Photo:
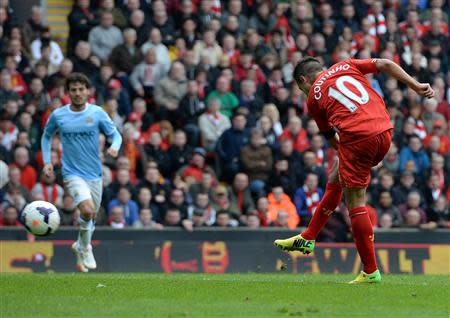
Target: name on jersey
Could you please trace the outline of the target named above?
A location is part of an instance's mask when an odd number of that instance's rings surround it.
[[[330,69],[319,78],[315,83],[313,89],[314,93],[314,97],[317,101],[318,100],[322,97],[321,86],[325,81],[327,79],[333,75],[337,72],[342,71],[346,71],[350,68],[350,64],[341,64],[331,69]]]
[[[62,133],[63,137],[70,139],[78,139],[92,137],[96,136],[94,131],[85,131],[83,132],[64,132]]]

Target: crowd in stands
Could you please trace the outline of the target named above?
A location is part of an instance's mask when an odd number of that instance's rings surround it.
[[[379,228],[406,227],[434,228],[449,226],[450,174],[450,81],[449,2],[442,0],[342,0],[337,1],[225,0],[76,0],[68,17],[70,32],[66,47],[60,46],[52,36],[52,30],[44,24],[44,9],[33,5],[25,23],[17,24],[18,12],[14,12],[8,0],[0,0],[0,226],[20,226],[18,219],[21,209],[32,200],[47,200],[59,207],[63,226],[77,225],[79,212],[63,188],[60,162],[62,150],[58,135],[52,141],[52,160],[56,173],[54,178],[44,176],[40,139],[46,121],[53,110],[71,102],[63,86],[70,72],[83,72],[92,80],[90,103],[102,106],[123,134],[123,144],[118,159],[111,158],[104,152],[109,142],[102,135],[99,142],[104,168],[104,188],[102,205],[96,224],[117,228],[151,228],[181,227],[189,231],[199,227],[293,228],[307,225],[324,192],[327,176],[336,156],[308,115],[305,97],[291,77],[294,66],[304,56],[315,56],[328,66],[345,59],[379,57],[394,60],[420,81],[430,83],[437,94],[434,99],[423,99],[394,79],[381,74],[368,75],[373,88],[383,96],[395,128],[392,145],[384,161],[374,169],[368,193],[368,201],[373,226]],[[322,240],[345,241],[349,230],[347,211],[343,202],[320,235]]]

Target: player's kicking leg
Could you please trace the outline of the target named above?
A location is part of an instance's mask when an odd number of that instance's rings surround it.
[[[336,161],[331,170],[329,177],[329,183],[327,184],[325,193],[316,210],[306,230],[302,233],[286,239],[278,239],[274,241],[274,244],[283,250],[290,251],[298,250],[304,254],[308,254],[312,253],[315,247],[315,241],[322,228],[328,221],[334,211],[340,203],[342,196],[342,188],[339,183],[338,168],[338,161]]]

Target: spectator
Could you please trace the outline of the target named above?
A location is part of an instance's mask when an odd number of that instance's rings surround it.
[[[232,186],[228,190],[230,201],[237,206],[241,213],[242,214],[247,214],[254,210],[254,205],[252,196],[250,191],[249,184],[249,177],[244,173],[238,173],[234,178]]]
[[[166,151],[162,149],[162,142],[161,133],[157,131],[153,131],[150,135],[149,139],[149,143],[144,146],[145,155],[143,158],[145,163],[149,160],[156,162],[163,175],[169,174],[170,164],[170,159]]]
[[[267,197],[263,196],[259,198],[258,198],[256,202],[256,210],[253,212],[256,212],[260,220],[260,227],[265,227],[269,226],[271,221],[270,221],[268,213],[269,203]]]
[[[124,15],[120,9],[116,7],[115,6],[114,0],[101,0],[100,3],[99,10],[100,14],[103,12],[111,12],[114,21],[114,25],[121,29],[125,28],[127,24],[127,21]]]
[[[414,174],[410,171],[405,171],[401,174],[400,179],[400,183],[394,187],[392,192],[394,200],[394,204],[398,205],[398,204],[406,202],[407,197],[409,193],[415,190],[417,190],[415,178]]]
[[[402,226],[403,220],[399,210],[393,203],[393,198],[391,192],[385,190],[379,193],[378,199],[377,210],[379,220],[380,227],[383,222],[388,222],[389,226],[387,227],[393,227]],[[387,219],[383,220],[383,218],[384,217]]]
[[[132,72],[135,67],[139,64],[142,59],[142,54],[137,44],[137,34],[135,29],[128,28],[123,31],[123,43],[118,45],[119,46],[114,47],[109,57],[109,61],[112,65],[116,73],[124,73],[128,75]],[[156,53],[155,56],[156,59]]]
[[[269,205],[268,210],[268,218],[271,223],[280,224],[283,226],[287,225],[290,229],[295,229],[298,225],[300,220],[295,207],[288,195],[285,194],[283,188],[280,186],[274,186],[271,193],[268,196]],[[285,218],[285,214],[287,214]]]
[[[215,211],[226,211],[234,218],[232,219],[238,220],[241,216],[240,210],[239,209],[235,202],[231,201],[229,195],[227,187],[222,185],[218,185],[215,190],[213,200],[213,207]]]
[[[61,207],[63,202],[64,190],[60,185],[56,184],[55,180],[55,176],[54,174],[50,176],[46,175],[43,172],[41,175],[41,182],[35,184],[31,192],[32,196],[39,194],[43,195],[45,201],[49,202],[53,204],[57,207]]]
[[[195,195],[193,205],[189,206],[188,213],[189,217],[194,221],[194,225],[197,224],[196,226],[200,226],[198,222],[201,220],[202,221],[201,226],[210,226],[214,224],[216,220],[216,211],[212,204],[209,196],[207,192],[199,192]],[[202,218],[197,218],[198,220],[196,221],[196,213],[198,217]]]
[[[207,226],[206,221],[205,223],[204,211],[200,209],[195,209],[193,212],[192,220],[194,228],[195,227],[203,227]]]
[[[14,161],[12,165],[20,169],[20,177],[21,183],[28,191],[32,191],[33,188],[37,181],[37,173],[35,169],[30,165],[29,153],[27,149],[23,147],[17,147],[14,152]]]
[[[113,229],[122,229],[126,227],[127,223],[124,216],[124,210],[123,206],[113,206],[110,211],[110,215],[108,223]]]
[[[224,76],[222,76],[217,79],[216,88],[215,90],[208,94],[206,101],[209,105],[209,99],[218,99],[220,102],[220,109],[221,113],[231,119],[234,109],[239,106],[239,101],[235,94],[229,91],[230,85],[230,81]]]
[[[57,42],[51,40],[51,35],[49,26],[43,26],[40,31],[40,36],[31,42],[31,50],[32,56],[34,60],[40,60],[42,57],[41,50],[44,45],[50,45],[50,61],[54,65],[59,66],[62,62],[64,58],[62,51]]]
[[[421,196],[420,192],[416,191],[411,191],[408,195],[405,203],[399,206],[399,210],[402,217],[406,226],[414,225],[415,221],[413,222],[411,221],[416,219],[416,214],[420,215],[419,216],[419,223],[421,224],[426,223],[427,219],[426,218],[426,214],[422,208],[420,207],[421,203]],[[412,209],[414,211],[411,212],[411,216],[407,216]]]
[[[162,43],[161,32],[158,28],[151,28],[148,41],[141,46],[141,50],[143,55],[147,55],[147,51],[152,48],[155,50],[156,58],[157,62],[161,64],[163,68],[164,73],[167,73],[171,67],[169,56],[169,52],[166,46]]]
[[[140,63],[136,66],[134,68],[130,77],[130,81],[133,88],[136,94],[140,97],[144,97],[147,99],[153,98],[154,90],[159,84],[165,73],[163,65],[161,63],[157,62],[155,49],[151,48],[146,53],[145,57],[145,61]]]
[[[188,163],[189,156],[191,153],[191,147],[187,144],[187,140],[186,133],[182,130],[177,130],[174,135],[173,142],[170,146],[168,150],[168,154],[170,161],[171,166],[170,170],[173,172],[178,171],[180,168]]]
[[[101,63],[99,59],[95,56],[91,54],[91,48],[88,42],[80,41],[76,43],[75,54],[72,58],[73,68],[73,72],[80,72],[86,74],[96,74],[98,71]]]
[[[313,151],[309,150],[308,150],[303,153],[303,173],[300,178],[302,184],[306,178],[307,173],[315,173],[319,178],[319,186],[323,189],[324,189],[326,182],[326,177],[324,169],[317,164],[317,159],[316,155]]]
[[[43,9],[37,5],[33,5],[31,8],[31,15],[24,24],[23,27],[23,32],[24,38],[27,43],[30,43],[39,37],[43,26],[44,26],[43,21]]]
[[[132,225],[139,217],[139,209],[137,203],[131,199],[131,195],[130,190],[126,187],[121,187],[118,191],[116,198],[111,201],[108,205],[108,209],[110,217],[113,222],[118,223],[119,217],[116,219],[113,213],[113,209],[118,206],[122,208],[123,216],[124,220],[127,225]]]
[[[180,211],[180,215],[182,220],[188,218],[188,210],[189,206],[188,205],[185,201],[185,196],[183,190],[175,188],[171,191],[169,200],[168,205],[168,209],[176,209]]]
[[[222,173],[226,179],[231,180],[240,169],[239,162],[240,150],[249,142],[249,133],[246,128],[246,117],[242,115],[235,115],[233,119],[233,123],[232,127],[224,131],[217,143],[216,150],[222,165]]]
[[[420,174],[429,167],[430,163],[428,156],[422,147],[422,142],[418,136],[411,136],[409,140],[408,146],[404,148],[400,151],[400,161],[399,166],[400,172],[403,172],[406,168],[407,161],[413,161],[415,166],[415,172]]]
[[[380,228],[385,229],[389,229],[393,227],[393,222],[392,218],[393,218],[391,214],[389,213],[384,213],[380,216],[379,227]]]
[[[216,222],[212,225],[218,227],[223,227],[223,228],[227,227],[231,227],[236,226],[231,221],[230,213],[228,211],[224,210],[217,211]]]
[[[139,219],[133,223],[133,228],[144,229],[156,229],[160,230],[164,228],[163,227],[162,225],[153,221],[152,216],[152,210],[148,208],[146,208],[140,210]]]
[[[282,133],[279,138],[280,140],[289,139],[293,141],[294,149],[301,153],[310,147],[309,142],[307,137],[306,130],[302,128],[302,124],[301,119],[295,116],[290,118],[287,126]]]
[[[261,193],[265,186],[266,181],[268,180],[269,174],[272,169],[273,159],[271,150],[268,146],[263,144],[263,138],[262,131],[256,128],[254,128],[251,133],[250,139],[250,143],[241,149],[240,157],[241,167],[242,171],[248,174],[251,184],[252,190],[256,193]]]
[[[170,114],[175,114],[179,106],[181,100],[187,91],[187,81],[185,73],[185,69],[182,63],[178,62],[174,62],[172,65],[168,76],[162,78],[155,90],[155,101],[158,106],[160,106],[161,118],[168,118]]]
[[[178,173],[189,185],[196,182],[201,182],[203,173],[207,172],[212,175],[214,175],[214,171],[206,164],[206,151],[202,148],[198,147],[193,150],[192,156],[188,164],[181,168]]]
[[[428,148],[430,144],[430,140],[433,136],[437,136],[439,139],[439,144],[438,153],[442,155],[446,155],[450,150],[450,140],[449,136],[445,133],[445,122],[439,119],[438,119],[433,122],[432,130],[425,138],[423,142],[425,148]]]
[[[141,47],[143,43],[145,43],[148,38],[149,32],[149,27],[146,22],[145,19],[145,14],[142,10],[136,9],[132,11],[131,10],[130,16],[128,20],[129,22],[129,26],[136,31],[137,35],[137,42],[136,42],[138,47]],[[134,2],[132,1],[131,1],[132,4]]]
[[[300,218],[300,226],[306,226],[314,213],[319,203],[323,196],[324,192],[322,188],[318,187],[318,176],[313,173],[307,173],[304,185],[295,192],[294,200],[297,212]]]
[[[226,130],[230,128],[231,124],[229,118],[219,112],[220,108],[220,100],[211,98],[208,103],[207,111],[199,117],[198,124],[201,134],[201,142],[204,146],[207,151],[213,151],[219,138]]]
[[[180,102],[179,111],[179,125],[182,125],[187,132],[191,135],[190,140],[191,145],[196,146],[199,141],[199,133],[197,125],[199,118],[205,111],[205,106],[204,99],[199,97],[199,86],[196,80],[189,80],[187,84],[187,92]]]
[[[216,35],[214,31],[210,30],[206,30],[203,34],[203,38],[194,45],[193,49],[195,56],[195,60],[198,64],[203,56],[208,56],[210,59],[210,66],[216,67],[219,61],[222,56],[222,49],[216,41]]]
[[[253,80],[243,80],[241,83],[241,87],[239,99],[239,105],[248,108],[253,117],[258,116],[258,118],[261,113],[264,105],[263,99],[256,93],[257,89],[256,84]]]
[[[438,227],[448,228],[450,220],[450,212],[448,202],[444,196],[440,196],[434,203],[434,204],[427,209],[427,219],[429,223],[428,226],[432,229]]]
[[[18,210],[13,206],[9,206],[4,209],[3,214],[3,215],[0,219],[0,226],[11,227],[20,227],[23,225],[19,222],[18,217]]]
[[[98,24],[98,19],[94,12],[90,9],[90,0],[77,0],[74,4],[70,13],[68,17],[69,27],[68,47],[68,51],[69,55],[73,54],[76,45],[81,41],[88,41],[88,36],[92,28]]]
[[[99,58],[103,62],[107,61],[113,49],[117,46],[123,43],[123,39],[121,31],[114,24],[114,18],[112,13],[108,11],[101,12],[100,25],[93,28],[89,33],[89,44],[91,45],[92,53]]]
[[[75,211],[77,208],[75,204],[74,203],[73,199],[69,194],[65,193],[62,199],[62,205],[60,209],[58,209],[60,215],[61,221],[61,226],[71,226],[75,225],[74,223],[74,219]],[[97,223],[98,225],[98,221],[97,219]]]
[[[214,185],[215,179],[214,181],[214,176],[211,172],[206,171],[202,173],[202,177],[200,182],[191,184],[189,188],[189,194],[193,200],[194,199],[195,199],[198,193],[207,193],[209,198],[212,199],[213,195]]]
[[[144,177],[141,181],[138,186],[139,188],[144,187],[149,188],[151,192],[152,202],[154,204],[157,206],[161,214],[162,215],[165,210],[165,206],[167,201],[167,197],[170,191],[170,187],[165,181],[157,167],[154,165],[148,164],[147,168],[146,168]]]

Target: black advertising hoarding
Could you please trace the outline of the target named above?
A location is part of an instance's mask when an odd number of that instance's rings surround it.
[[[202,272],[206,273],[267,272],[283,271],[297,273],[357,273],[361,266],[357,252],[352,243],[318,243],[314,254],[307,256],[297,252],[289,253],[283,252],[272,245],[272,238],[288,236],[291,232],[277,232],[265,231],[261,233],[246,231],[204,231],[193,234],[180,231],[158,232],[134,231],[124,231],[120,233],[109,231],[98,231],[95,236],[94,247],[99,272]],[[449,232],[429,232],[429,240],[424,243],[408,242],[408,233],[401,234],[383,233],[377,234],[377,258],[380,269],[386,273],[445,274],[450,274],[449,263],[450,257]],[[75,270],[74,257],[70,250],[71,238],[76,236],[76,231],[60,231],[54,240],[40,240],[32,242],[24,240],[7,240],[15,236],[21,237],[24,233],[6,233],[0,231],[1,257],[0,272],[71,272]],[[403,241],[398,239],[404,237]]]

